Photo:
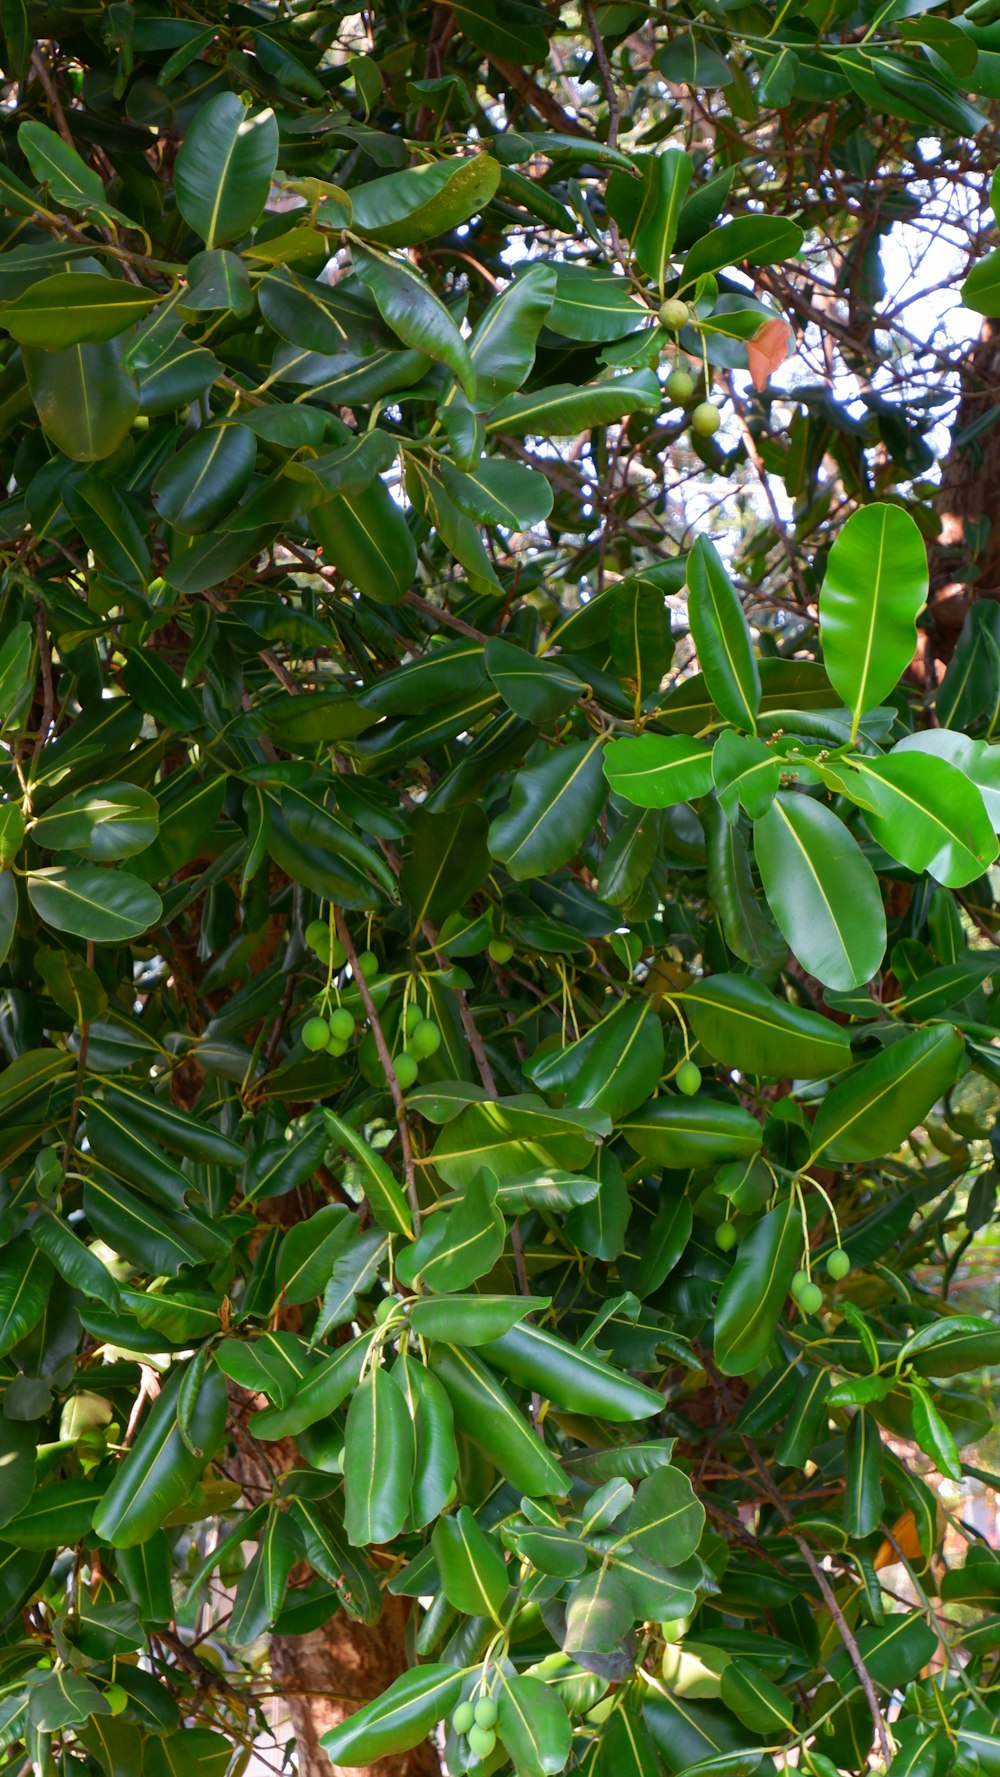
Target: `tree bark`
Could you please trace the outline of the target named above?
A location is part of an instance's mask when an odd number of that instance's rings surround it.
[[[966,442],[954,443],[943,465],[940,492],[936,503],[942,531],[930,548],[929,621],[923,639],[925,680],[929,688],[939,680],[938,664],[948,664],[972,598],[1000,599],[1000,423],[994,423]],[[1000,404],[1000,326],[987,320],[963,368],[960,398],[952,432],[959,438]]]

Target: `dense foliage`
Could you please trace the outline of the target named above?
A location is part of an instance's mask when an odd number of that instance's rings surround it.
[[[956,402],[952,345],[893,330],[878,255],[892,228],[979,189],[1000,65],[992,0],[957,6],[544,7],[527,0],[347,8],[3,1],[0,610],[0,1389],[0,1741],[7,1771],[223,1775],[262,1732],[267,1650],[408,1598],[408,1669],[326,1735],[335,1765],[369,1765],[438,1733],[447,1772],[766,1775],[787,1758],[816,1777],[880,1766],[915,1777],[997,1772],[1000,1555],[961,1520],[963,1453],[991,1423],[977,1372],[1000,1360],[1000,1325],[956,1310],[949,1286],[996,1203],[991,1134],[1000,1066],[992,979],[1000,796],[998,604],[974,594],[982,530],[952,554],[969,613],[943,678],[918,653],[937,527],[934,425]],[[1000,313],[1000,259],[970,244],[969,308]]]

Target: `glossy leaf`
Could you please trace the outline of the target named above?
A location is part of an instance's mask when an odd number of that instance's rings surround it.
[[[688,617],[708,691],[721,713],[738,727],[756,733],[756,718],[761,699],[761,683],[749,633],[738,595],[712,542],[705,536],[698,537],[687,562]]]
[[[814,1151],[829,1160],[846,1161],[864,1160],[896,1149],[954,1082],[961,1068],[963,1047],[960,1035],[949,1025],[942,1025],[915,1031],[888,1047],[829,1092],[820,1108],[813,1131]]]
[[[756,1368],[767,1357],[795,1271],[799,1268],[802,1254],[802,1227],[797,1204],[790,1195],[766,1214],[740,1242],[732,1268],[723,1284],[716,1308],[714,1341],[716,1360],[724,1375],[744,1375]]]
[[[612,790],[630,802],[643,808],[664,808],[705,795],[712,786],[712,751],[704,742],[684,737],[647,734],[615,740],[605,751],[604,768]]]
[[[695,1035],[715,1059],[746,1074],[767,1077],[824,1078],[851,1066],[850,1037],[844,1028],[816,1014],[789,1005],[746,976],[725,973],[691,985],[684,993],[681,1003]]]
[[[490,825],[488,847],[517,881],[551,872],[573,854],[592,823],[605,797],[601,739],[595,739],[548,751],[539,763],[527,767],[515,777],[509,808]]]
[[[414,1445],[413,1427],[401,1393],[384,1369],[375,1366],[352,1397],[345,1430],[345,1526],[349,1542],[357,1547],[392,1541],[406,1521]]]
[[[924,543],[914,520],[901,507],[877,504],[860,509],[849,517],[830,554],[819,603],[821,637],[826,668],[834,686],[852,713],[855,733],[862,714],[880,703],[911,659],[916,643],[915,621],[927,597],[928,577]]]
[[[878,968],[885,950],[885,921],[877,880],[853,838],[834,813],[807,796],[780,793],[771,808],[754,826],[754,849],[766,897],[783,936],[802,965],[828,987],[846,991],[867,982]]]
[[[176,198],[183,217],[210,249],[243,236],[257,221],[267,199],[278,152],[278,128],[273,112],[266,110],[250,116],[234,93],[220,93],[200,110],[185,135],[178,154],[175,172]]]

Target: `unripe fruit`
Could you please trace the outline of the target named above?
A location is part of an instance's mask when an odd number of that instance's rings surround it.
[[[493,1727],[497,1719],[498,1712],[496,1702],[490,1697],[484,1696],[476,1703],[474,1712],[476,1724],[482,1728],[489,1729]]]
[[[688,371],[682,368],[676,368],[668,376],[665,383],[666,392],[672,401],[680,405],[686,404],[694,394],[696,386],[694,378]]]
[[[693,411],[690,418],[691,429],[698,435],[706,438],[712,436],[719,428],[721,424],[721,417],[719,411],[711,402],[706,400],[698,404]]]
[[[702,1081],[701,1071],[695,1063],[687,1059],[679,1067],[676,1076],[676,1084],[680,1092],[687,1096],[694,1096],[699,1091]]]
[[[377,958],[374,952],[367,949],[358,956],[358,968],[362,977],[369,982],[377,975],[379,966]]]
[[[345,1007],[338,1007],[331,1012],[329,1019],[329,1028],[331,1037],[336,1041],[347,1043],[353,1037],[355,1030],[355,1021],[351,1013]]]
[[[791,1281],[790,1292],[794,1299],[798,1300],[802,1290],[810,1281],[809,1275],[804,1269],[800,1269],[795,1272]]]
[[[715,1242],[718,1248],[724,1252],[731,1251],[737,1243],[737,1232],[735,1226],[732,1222],[727,1221],[718,1224],[715,1230]]]
[[[480,1759],[486,1759],[491,1755],[496,1744],[496,1735],[493,1731],[474,1724],[468,1734],[468,1744],[473,1753]]]
[[[334,970],[339,970],[343,968],[347,959],[345,950],[339,939],[333,939],[331,956]]]
[[[305,940],[308,945],[321,960],[328,961],[330,956],[330,932],[327,924],[324,920],[315,919],[307,927],[305,933]]]
[[[308,1019],[302,1029],[302,1040],[306,1048],[312,1052],[318,1052],[327,1048],[330,1038],[330,1031],[326,1020],[319,1016],[313,1016]]]
[[[437,1023],[428,1019],[423,1019],[416,1026],[409,1038],[410,1052],[419,1059],[423,1059],[435,1053],[441,1044],[441,1033]]]
[[[401,1051],[394,1059],[393,1065],[399,1087],[404,1091],[408,1090],[416,1080],[418,1072],[418,1064],[416,1058],[406,1051]]]
[[[404,1026],[405,1032],[408,1037],[412,1035],[416,1028],[423,1021],[423,1015],[417,1003],[411,1002],[407,1007],[404,1020]]]
[[[377,1304],[374,1317],[377,1324],[384,1324],[392,1313],[395,1305],[394,1298],[385,1295]]]
[[[335,1058],[340,1058],[346,1054],[349,1046],[347,1042],[331,1037],[330,1038],[327,1045],[327,1052]]]
[[[823,1296],[822,1291],[818,1285],[810,1281],[800,1291],[797,1299],[799,1307],[803,1314],[812,1315],[818,1312],[823,1303]]]
[[[502,965],[508,962],[514,954],[514,947],[508,940],[500,938],[493,938],[488,945],[488,953],[491,959],[498,964]]]
[[[460,1736],[466,1735],[474,1723],[474,1714],[473,1705],[468,1701],[463,1701],[458,1704],[451,1718],[451,1725],[456,1734]]]
[[[691,316],[688,304],[679,298],[674,297],[666,299],[660,306],[658,316],[661,326],[670,331],[678,331],[690,322]]]
[[[828,1256],[826,1262],[827,1273],[833,1281],[840,1281],[847,1277],[851,1268],[851,1262],[847,1253],[841,1248],[836,1248]]]

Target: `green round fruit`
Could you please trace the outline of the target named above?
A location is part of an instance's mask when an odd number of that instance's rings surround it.
[[[803,1314],[810,1315],[816,1314],[823,1305],[823,1293],[819,1286],[810,1280],[800,1291],[797,1298],[798,1305]]]
[[[665,388],[667,394],[673,402],[679,405],[685,405],[693,396],[696,386],[695,381],[691,374],[685,369],[678,367],[673,370],[666,379]]]
[[[707,438],[713,435],[719,428],[721,424],[721,416],[718,409],[711,402],[706,400],[700,403],[694,408],[690,417],[691,428],[699,436]]]
[[[498,1713],[497,1706],[492,1697],[484,1696],[476,1703],[474,1712],[476,1724],[485,1729],[491,1729],[496,1722]]]
[[[401,1090],[406,1091],[416,1082],[418,1071],[418,1063],[416,1058],[405,1050],[399,1052],[394,1059],[393,1064],[398,1084]]]
[[[731,1251],[737,1243],[737,1233],[734,1223],[725,1221],[717,1225],[715,1232],[715,1242],[718,1248],[724,1252]]]
[[[451,1718],[451,1725],[456,1734],[460,1736],[465,1736],[474,1724],[474,1714],[473,1705],[468,1701],[463,1701],[458,1704]]]
[[[702,1074],[697,1065],[687,1058],[679,1067],[676,1076],[676,1084],[680,1092],[687,1096],[692,1097],[698,1093],[702,1082]]]
[[[665,300],[660,306],[658,316],[660,324],[667,330],[676,332],[689,323],[691,316],[688,304],[679,298],[673,297]]]
[[[410,1034],[409,1039],[411,1053],[419,1059],[423,1059],[435,1053],[441,1044],[441,1033],[437,1024],[431,1019],[422,1019]]]
[[[379,1302],[376,1307],[374,1316],[376,1323],[380,1325],[385,1323],[392,1313],[395,1305],[394,1299],[390,1296],[384,1296]]]
[[[330,1037],[327,1047],[327,1052],[336,1058],[340,1058],[346,1054],[349,1046],[347,1042],[336,1038]]]
[[[327,922],[317,919],[310,922],[305,931],[305,940],[314,953],[324,961],[328,961],[330,954],[330,932]]]
[[[319,1016],[313,1016],[306,1021],[302,1030],[302,1040],[306,1048],[312,1052],[317,1052],[327,1049],[330,1038],[330,1031],[326,1020]]]
[[[404,1019],[404,1027],[407,1037],[411,1036],[417,1027],[423,1020],[423,1014],[420,1008],[415,1002],[411,1002],[407,1007]]]
[[[492,1730],[482,1727],[477,1724],[470,1729],[468,1735],[468,1744],[473,1753],[480,1759],[486,1759],[491,1755],[496,1744],[496,1735]]]
[[[790,1292],[794,1299],[798,1300],[802,1290],[808,1285],[810,1281],[809,1275],[804,1269],[800,1269],[795,1272],[791,1281]]]
[[[329,1028],[331,1037],[337,1041],[348,1043],[355,1033],[355,1021],[351,1013],[345,1007],[337,1007],[331,1013],[329,1019]]]
[[[332,945],[331,958],[334,970],[340,970],[345,966],[347,958],[345,950],[339,939],[334,939]]]
[[[493,961],[500,965],[506,964],[512,957],[514,953],[514,947],[507,939],[495,938],[488,943],[488,954]]]
[[[358,964],[359,972],[366,982],[370,982],[378,973],[379,967],[378,960],[374,952],[367,949],[358,956]]]
[[[826,1267],[829,1277],[835,1281],[840,1281],[847,1277],[851,1269],[851,1262],[848,1254],[843,1249],[838,1247],[827,1256]]]

